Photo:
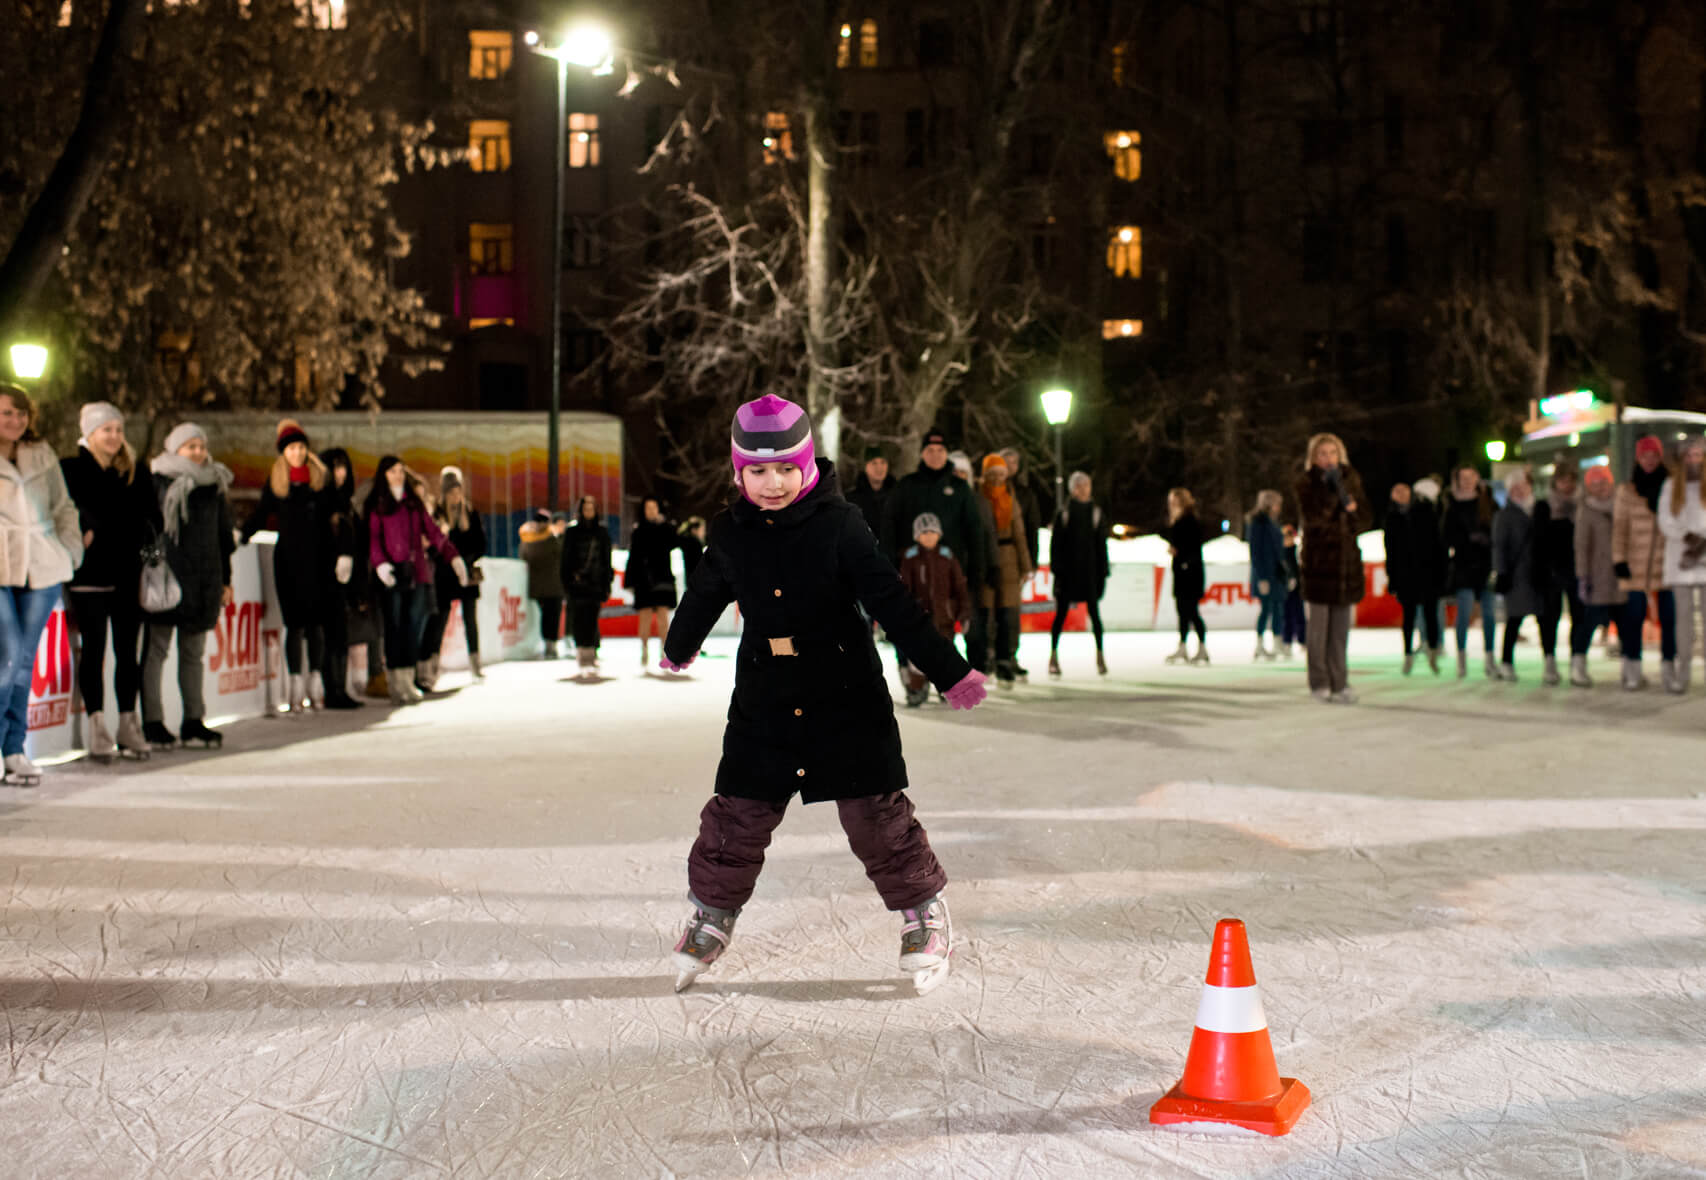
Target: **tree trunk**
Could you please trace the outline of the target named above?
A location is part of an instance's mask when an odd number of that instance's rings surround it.
[[[0,341],[9,337],[25,322],[30,306],[61,255],[65,240],[79,219],[99,179],[115,136],[125,65],[140,41],[145,0],[111,0],[97,47],[89,65],[79,118],[60,156],[29,211],[0,268]]]
[[[835,67],[830,55],[832,29],[830,10],[824,0],[804,0],[801,6],[807,34],[803,48],[803,75],[801,105],[804,111],[808,177],[807,239],[805,252],[808,368],[807,409],[813,420],[819,424],[826,458],[835,463],[839,458],[840,410],[834,389],[822,374],[832,362],[826,342],[831,293],[835,277],[833,227],[839,180],[839,147],[833,134]]]

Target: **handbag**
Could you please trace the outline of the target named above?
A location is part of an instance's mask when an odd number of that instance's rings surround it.
[[[182,602],[182,587],[167,561],[161,538],[156,534],[141,549],[142,568],[139,580],[138,601],[143,612],[151,614],[166,613],[176,608]]]

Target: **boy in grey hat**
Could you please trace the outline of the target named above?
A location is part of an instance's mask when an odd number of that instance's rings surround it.
[[[942,542],[942,525],[937,515],[926,512],[915,517],[912,528],[914,544],[903,553],[899,572],[903,584],[929,615],[939,634],[952,642],[956,624],[969,619],[971,602],[965,576],[954,554]],[[929,682],[921,671],[909,663],[905,669],[907,707],[920,707],[929,697]]]

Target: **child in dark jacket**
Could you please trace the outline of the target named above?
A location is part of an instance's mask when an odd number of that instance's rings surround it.
[[[952,643],[957,623],[970,619],[971,602],[966,580],[955,555],[941,543],[942,526],[935,514],[923,513],[914,520],[912,528],[915,544],[905,551],[899,570],[902,583],[931,618],[938,634]],[[925,673],[909,661],[906,671],[907,707],[919,707],[928,699],[930,687]]]
[[[929,676],[955,708],[972,708],[984,698],[983,678],[966,663],[907,592],[860,514],[837,490],[833,464],[816,461],[808,420],[802,408],[773,394],[740,407],[732,430],[732,460],[739,496],[710,524],[707,548],[692,577],[664,643],[664,672],[683,672],[730,601],[738,603],[744,624],[714,797],[702,809],[700,833],[687,862],[693,913],[675,949],[678,991],[715,962],[729,943],[736,918],[754,890],[769,840],[796,791],[807,803],[834,800],[851,845],[889,909],[903,916],[900,968],[923,990],[940,979],[947,968],[951,936],[947,909],[940,895],[947,880],[906,793],[907,777],[893,706],[862,606]]]

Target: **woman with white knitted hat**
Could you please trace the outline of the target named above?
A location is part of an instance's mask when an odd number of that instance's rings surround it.
[[[69,585],[65,600],[81,638],[77,679],[85,712],[89,757],[106,763],[118,755],[142,759],[151,753],[136,711],[141,673],[139,642],[144,621],[138,596],[142,541],[158,535],[160,516],[149,464],[137,456],[125,436],[123,414],[108,401],[85,403],[79,415],[81,434],[77,453],[62,460],[60,466],[70,495],[77,508],[86,551],[84,559]],[[113,640],[114,690],[118,712],[117,740],[108,732],[105,714],[105,664],[109,626]]]

